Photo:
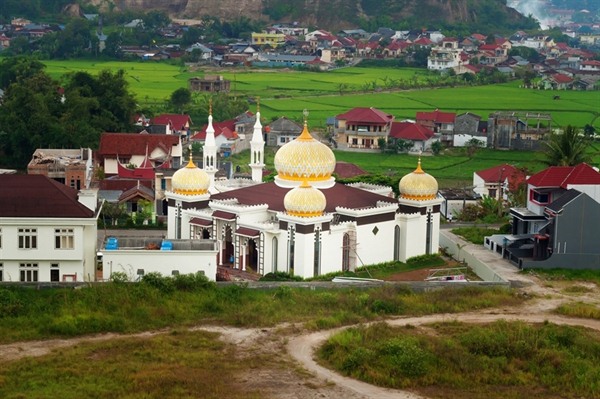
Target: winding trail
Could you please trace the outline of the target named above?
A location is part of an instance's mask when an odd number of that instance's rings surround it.
[[[240,352],[257,349],[275,357],[287,359],[288,369],[299,368],[308,372],[299,374],[289,370],[261,369],[261,381],[251,377],[241,379],[244,384],[262,384],[259,388],[269,397],[284,399],[292,398],[297,399],[329,398],[360,399],[370,398],[387,399],[426,399],[426,397],[409,391],[384,388],[365,383],[339,374],[318,364],[314,358],[315,350],[332,335],[351,326],[311,333],[301,330],[301,326],[281,325],[271,328],[239,328],[223,326],[200,325],[189,329],[217,333],[222,340],[237,347]],[[522,295],[534,294],[535,298],[526,301],[524,306],[497,308],[457,314],[437,314],[418,317],[391,318],[384,321],[392,326],[421,325],[437,322],[459,321],[465,323],[488,323],[500,320],[540,323],[547,321],[558,324],[585,327],[600,331],[600,320],[572,318],[560,316],[550,312],[559,305],[570,302],[585,302],[599,307],[600,301],[600,292],[594,283],[567,283],[587,286],[589,293],[570,295],[565,293],[564,287],[541,283],[534,277],[528,277],[531,284],[527,287],[520,290]],[[0,346],[0,363],[30,357],[47,355],[53,351],[87,342],[98,342],[126,338],[147,338],[171,332],[170,328],[161,330],[124,335],[113,333],[67,339],[19,342]]]

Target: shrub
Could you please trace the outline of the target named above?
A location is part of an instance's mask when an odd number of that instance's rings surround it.
[[[293,275],[287,272],[273,272],[265,274],[263,277],[261,277],[259,281],[303,281],[302,277]]]
[[[214,287],[214,284],[210,282],[204,274],[200,273],[190,274],[177,275],[173,277],[173,284],[176,289],[182,291],[193,291],[206,289]]]
[[[22,302],[18,296],[11,290],[5,289],[0,289],[0,317],[8,317],[17,316],[23,312],[24,306]]]
[[[113,272],[110,276],[110,281],[117,284],[122,284],[128,282],[129,282],[129,278],[125,272]]]
[[[164,277],[161,273],[157,272],[150,272],[152,273],[145,274],[142,278],[141,282],[148,285],[153,287],[164,293],[169,293],[174,291],[175,287],[173,279],[169,277]]]

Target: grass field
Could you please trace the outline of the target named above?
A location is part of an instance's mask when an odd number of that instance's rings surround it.
[[[489,113],[497,111],[551,112],[554,126],[572,125],[582,127],[587,124],[593,124],[600,132],[600,92],[560,91],[561,100],[553,100],[554,92],[518,88],[519,82],[484,86],[373,92],[362,90],[372,82],[384,89],[388,81],[410,81],[425,82],[433,73],[423,69],[405,68],[345,68],[330,72],[302,72],[290,70],[263,70],[233,69],[206,72],[210,74],[220,74],[231,81],[232,94],[244,97],[261,97],[261,112],[266,119],[282,116],[301,120],[304,108],[310,111],[310,123],[313,128],[324,127],[326,118],[344,112],[353,107],[375,107],[392,114],[398,119],[410,118],[414,120],[417,111],[428,111],[438,108],[445,111],[461,113],[471,112],[486,118]],[[50,75],[58,79],[66,73],[83,70],[94,74],[103,69],[124,69],[127,79],[140,104],[149,104],[166,100],[177,88],[186,87],[188,77],[204,75],[203,71],[191,72],[183,67],[158,62],[107,62],[74,60],[58,61],[44,61]],[[340,85],[345,85],[344,91],[340,94]]]

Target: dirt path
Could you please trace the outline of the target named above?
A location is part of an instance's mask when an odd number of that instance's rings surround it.
[[[198,326],[192,329],[218,333],[223,341],[237,346],[240,357],[250,356],[254,353],[268,354],[278,361],[273,365],[250,371],[247,376],[242,376],[236,383],[253,390],[258,390],[268,397],[283,399],[338,399],[390,398],[401,399],[426,399],[412,392],[381,388],[346,377],[317,364],[313,357],[314,350],[330,336],[343,328],[307,334],[297,326],[282,325],[272,328],[238,328],[219,326]],[[441,314],[418,317],[392,318],[386,321],[391,325],[400,326],[409,324],[417,326],[438,321],[457,321],[469,323],[486,323],[498,320],[520,320],[534,323],[548,321],[559,324],[576,325],[600,330],[600,320],[578,319],[558,316],[550,312],[562,303],[580,301],[600,305],[600,294],[595,284],[585,283],[541,282],[531,275],[528,279],[531,284],[520,291],[522,295],[535,295],[536,299],[528,300],[522,307],[511,307],[458,314]],[[170,329],[129,335],[110,334],[64,339],[21,342],[0,346],[0,363],[28,357],[42,356],[58,350],[86,342],[98,342],[121,338],[145,338],[167,333]],[[586,287],[588,292],[571,294],[565,293],[564,287],[577,284]]]

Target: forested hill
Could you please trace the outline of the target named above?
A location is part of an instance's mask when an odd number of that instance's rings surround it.
[[[534,28],[538,25],[535,20],[522,15],[513,9],[506,6],[506,0],[302,0],[114,0],[0,0],[0,16],[6,19],[17,16],[39,19],[65,10],[69,4],[80,3],[82,11],[90,13],[112,10],[119,12],[143,12],[153,10],[160,10],[166,12],[173,18],[201,18],[208,15],[226,20],[245,18],[267,22],[290,22],[295,21],[306,26],[317,27],[333,31],[340,29],[360,27],[372,31],[379,27],[389,27],[395,29],[423,28],[459,26],[475,31],[496,32]]]

